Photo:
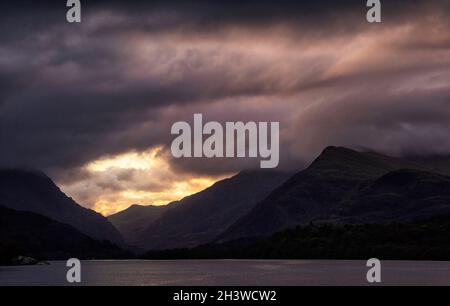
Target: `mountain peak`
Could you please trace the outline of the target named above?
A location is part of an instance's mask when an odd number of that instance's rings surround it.
[[[114,218],[118,215],[126,215],[141,214],[143,211],[156,210],[161,208],[161,206],[151,205],[131,204],[128,208],[125,209],[112,214],[107,217],[108,219],[110,218]]]
[[[30,168],[4,168],[0,169],[0,174],[4,176],[10,176],[12,175],[17,176],[21,175],[25,176],[29,176],[38,177],[46,179],[51,180],[44,172],[34,169]]]
[[[358,152],[344,147],[338,147],[330,146],[325,148],[322,152],[311,164],[306,170],[313,171],[333,172],[348,173],[361,173],[362,168],[366,174],[370,174],[374,172],[373,174],[379,174],[380,169],[385,169],[386,167],[379,159],[372,156],[369,156],[365,153]]]
[[[361,154],[362,153],[345,147],[335,146],[327,146],[321,153],[316,159],[316,160],[325,159],[337,159],[344,158],[350,156],[356,156]]]
[[[147,206],[140,209],[122,211],[108,218],[115,225],[130,244],[143,248],[150,249],[179,248],[189,247],[210,242],[240,218],[249,212],[255,205],[266,197],[269,193],[280,185],[288,178],[287,174],[274,170],[244,170],[233,176],[219,181],[206,189],[164,206]]]
[[[362,154],[362,153],[355,150],[340,146],[327,146],[321,153],[318,157],[318,159],[321,158],[337,158],[351,155],[355,156],[356,155]]]
[[[404,169],[412,169],[421,170],[420,166],[411,162],[373,152],[360,152],[343,147],[330,146],[324,149],[308,168],[297,173],[280,186],[254,207],[252,211],[232,225],[217,240],[223,241],[268,235],[280,230],[301,224],[305,224],[313,220],[337,211],[342,203],[351,195],[369,182],[373,182],[384,175],[396,170],[403,169],[403,171],[386,178],[403,183],[408,177],[409,171]]]
[[[361,177],[373,177],[382,175],[389,171],[403,168],[416,169],[420,169],[421,167],[414,163],[393,157],[374,152],[359,152],[348,148],[329,146],[322,151],[322,152],[313,162],[308,168],[311,171],[322,171],[327,173],[334,172],[339,173],[356,174]]]

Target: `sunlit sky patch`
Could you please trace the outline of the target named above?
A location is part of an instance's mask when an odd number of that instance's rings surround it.
[[[139,153],[134,151],[113,156],[102,157],[88,163],[83,167],[87,174],[84,179],[62,185],[62,190],[73,197],[77,201],[91,207],[104,215],[109,215],[124,209],[133,204],[152,205],[164,205],[207,188],[217,181],[227,177],[226,175],[212,176],[192,176],[184,174],[175,174],[160,146]]]

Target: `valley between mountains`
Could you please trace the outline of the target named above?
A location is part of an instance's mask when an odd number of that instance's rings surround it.
[[[441,157],[399,159],[372,152],[361,152],[341,147],[328,147],[305,169],[290,173],[268,170],[243,171],[230,178],[217,182],[205,190],[164,206],[134,205],[107,218],[89,209],[83,207],[67,196],[42,172],[19,169],[0,169],[0,263],[9,264],[15,256],[23,255],[45,260],[77,257],[81,259],[94,258],[123,258],[140,257],[156,259],[171,258],[364,258],[370,254],[399,259],[450,259],[450,192],[449,159]]]

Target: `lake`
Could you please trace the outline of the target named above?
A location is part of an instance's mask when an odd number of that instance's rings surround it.
[[[98,260],[93,261],[82,261],[81,273],[82,281],[80,285],[117,285],[148,286],[160,285],[169,286],[201,286],[205,285],[222,286],[230,285],[237,286],[269,286],[288,285],[292,286],[315,285],[367,285],[366,276],[367,269],[365,261],[353,260]],[[450,262],[416,261],[382,261],[382,285],[450,285]],[[0,285],[73,285],[66,282],[66,273],[68,269],[63,261],[51,261],[49,265],[23,266],[6,266],[0,267]]]

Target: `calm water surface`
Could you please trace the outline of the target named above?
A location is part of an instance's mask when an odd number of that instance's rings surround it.
[[[82,285],[131,285],[135,286],[164,285],[172,286],[199,285],[238,285],[270,286],[281,285],[367,285],[366,278],[366,261],[316,260],[175,260],[156,261],[148,260],[103,260],[101,261],[82,261]],[[382,285],[450,285],[450,262],[382,261]],[[0,285],[69,285],[66,281],[66,275],[67,269],[64,261],[51,261],[50,265],[34,266],[18,266],[0,267]]]

